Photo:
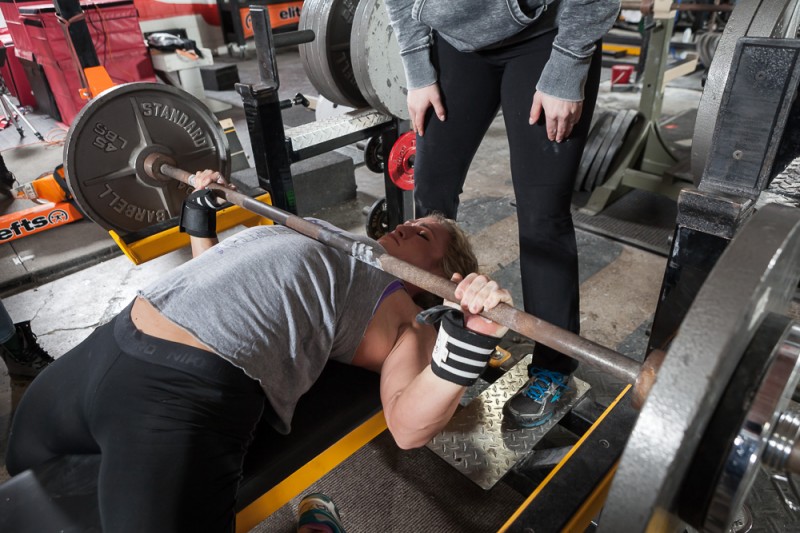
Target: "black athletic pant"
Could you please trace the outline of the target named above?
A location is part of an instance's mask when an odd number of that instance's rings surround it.
[[[102,454],[98,484],[99,508],[103,532],[233,532],[236,495],[242,472],[243,459],[266,399],[257,382],[220,357],[198,349],[157,339],[138,332],[129,319],[129,307],[109,323],[97,329],[87,340],[57,360],[37,377],[23,396],[14,418],[7,456],[7,469],[13,475],[63,454]]]
[[[471,162],[484,136],[501,106],[510,148],[510,165],[517,205],[523,302],[525,311],[561,327],[579,333],[579,283],[576,239],[570,209],[574,180],[588,133],[597,95],[601,66],[601,50],[599,42],[586,85],[582,116],[568,140],[560,143],[548,141],[544,122],[530,127],[528,123],[533,96],[539,76],[550,55],[555,31],[500,49],[469,53],[460,52],[436,35],[431,57],[439,75],[439,83],[446,110],[446,121],[442,122],[429,111],[423,137],[417,137],[414,169],[416,216],[422,216],[435,210],[455,219],[464,182]],[[537,345],[533,364],[569,374],[576,368],[577,362],[543,346]]]

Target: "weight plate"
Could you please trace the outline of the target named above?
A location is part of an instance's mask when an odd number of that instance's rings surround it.
[[[586,178],[588,171],[597,155],[604,138],[610,127],[614,113],[603,111],[593,119],[593,123],[582,155],[581,160],[576,176],[576,181],[574,185],[574,191],[588,190],[585,186]]]
[[[773,369],[777,366],[785,367],[784,350],[780,349],[789,330],[791,318],[770,313],[759,327],[729,381],[698,446],[678,495],[678,516],[694,527],[705,531],[725,529],[736,509],[729,505],[739,497],[732,497],[730,492],[724,497],[715,496],[718,491],[746,491],[748,485],[740,468],[730,468],[739,461],[730,455],[735,440],[745,427],[745,419],[749,428],[756,428],[753,417],[749,416],[750,408],[757,405],[759,410],[767,404],[761,400],[753,401],[757,395],[763,396],[762,388],[768,369]],[[760,461],[754,460],[747,476],[752,482],[752,474],[760,468]],[[784,385],[796,379],[796,373],[787,372],[782,377]],[[770,386],[777,385],[773,371],[769,376]],[[749,461],[749,457],[744,454],[737,457]],[[796,353],[791,366],[797,361]],[[709,520],[709,527],[703,526]],[[711,506],[712,499],[716,504]]]
[[[603,155],[599,171],[595,177],[595,181],[591,185],[591,191],[607,182],[609,176],[608,172],[612,164],[617,157],[621,149],[628,137],[633,127],[643,115],[635,110],[627,110],[624,114],[622,123],[614,135],[612,140],[606,151]]]
[[[739,0],[731,14],[717,45],[708,71],[707,78],[698,108],[692,143],[691,168],[697,186],[702,177],[711,148],[721,100],[732,64],[736,44],[742,36],[756,37],[795,38],[798,32],[800,0]]]
[[[601,143],[596,155],[586,175],[584,183],[585,189],[590,191],[594,189],[595,184],[599,181],[599,174],[603,161],[605,155],[618,133],[621,129],[628,111],[624,110],[616,110],[613,114],[608,131],[603,135]]]
[[[72,123],[64,149],[65,175],[69,189],[88,217],[107,230],[114,230],[122,235],[141,230],[179,215],[183,200],[190,189],[176,181],[163,182],[147,177],[143,169],[145,155],[155,152],[163,153],[175,160],[175,165],[191,172],[210,168],[229,176],[230,167],[228,143],[220,124],[202,102],[190,94],[170,86],[152,83],[137,82],[113,87],[89,101]]]
[[[621,458],[600,522],[599,532],[660,530],[658,526],[669,522],[676,504],[677,494],[711,416],[744,352],[764,318],[772,312],[784,315],[793,298],[800,279],[800,210],[771,204],[764,207],[751,217],[728,246],[709,275],[684,319],[645,402]]]
[[[761,459],[771,434],[792,397],[798,382],[798,343],[800,339],[800,328],[787,317],[781,316],[777,319],[786,327],[779,341],[775,343],[770,364],[762,378],[745,418],[742,422],[736,438],[723,456],[723,468],[717,481],[716,490],[703,529],[711,533],[727,533],[736,513],[743,505],[757,474],[761,469]]]
[[[381,112],[406,120],[410,119],[407,106],[407,89],[405,73],[395,34],[390,24],[384,0],[363,0],[359,3],[354,19],[351,40],[351,52],[355,77],[361,92],[369,105]]]
[[[369,237],[376,240],[388,233],[388,208],[386,198],[380,198],[371,207],[368,215],[366,227],[366,232]]]
[[[324,40],[322,35],[325,31],[322,11],[325,6],[321,0],[308,0],[304,2],[299,23],[299,29],[307,29],[315,32],[315,40],[310,43],[306,43],[299,45],[300,56],[305,72],[312,84],[326,99],[335,89],[332,85],[330,69],[326,62],[323,67],[323,61],[326,56]]]
[[[366,101],[361,93],[355,78],[351,56],[350,39],[355,13],[359,0],[306,0],[302,9],[298,29],[308,29],[314,31],[316,37],[312,42],[299,45],[300,58],[307,76],[314,87],[329,100],[337,104],[357,108],[366,106]]]
[[[707,68],[711,65],[712,60],[721,35],[721,33],[712,32],[714,33],[707,33],[698,35],[696,39],[696,46],[698,54],[698,61]]]
[[[383,153],[383,148],[381,135],[374,135],[367,143],[364,150],[364,159],[366,167],[371,171],[375,173],[383,173],[385,167],[385,163]]]
[[[414,172],[413,168],[416,149],[416,135],[413,131],[409,131],[400,136],[394,144],[389,154],[388,167],[388,173],[391,180],[398,188],[406,191],[410,191],[414,189]]]

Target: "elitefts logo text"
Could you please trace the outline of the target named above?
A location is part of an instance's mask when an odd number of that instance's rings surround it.
[[[284,10],[281,10],[279,15],[281,19],[285,20],[290,19],[299,19],[301,12],[301,8],[294,6]]]
[[[60,209],[53,210],[46,216],[38,216],[31,219],[25,218],[15,220],[9,224],[7,228],[0,228],[0,241],[3,241],[18,237],[26,233],[31,233],[41,229],[49,225],[59,225],[69,221],[69,216],[67,212]]]

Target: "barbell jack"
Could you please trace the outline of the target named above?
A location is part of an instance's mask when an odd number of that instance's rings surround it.
[[[663,359],[663,352],[654,352],[641,364],[613,350],[505,304],[501,304],[494,309],[482,312],[481,315],[583,363],[587,364],[634,386],[634,405],[641,405],[648,392]],[[212,184],[206,188],[213,190],[229,202],[334,248],[447,300],[456,301],[455,292],[457,285],[453,282],[396,258],[380,250],[287,212],[220,185]],[[163,180],[173,179],[189,185],[188,180],[192,173],[173,166],[171,158],[164,154],[153,152],[144,159],[144,170],[152,179]]]

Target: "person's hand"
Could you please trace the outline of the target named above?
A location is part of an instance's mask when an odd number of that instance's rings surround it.
[[[188,183],[191,187],[197,190],[205,189],[211,183],[223,186],[232,190],[236,190],[236,186],[227,182],[227,180],[217,171],[207,169],[197,172],[189,176]]]
[[[209,238],[216,238],[216,211],[226,204],[226,200],[207,188],[212,183],[235,190],[235,186],[227,182],[219,172],[207,169],[191,175],[187,180],[189,185],[194,187],[194,191],[184,200],[179,222],[179,231],[185,232],[194,237]]]
[[[573,128],[579,121],[582,113],[583,101],[578,102],[563,100],[553,97],[536,90],[534,95],[530,115],[529,122],[532,126],[539,121],[543,112],[545,117],[547,137],[551,141],[562,142],[570,136]]]
[[[497,283],[486,276],[472,273],[464,278],[458,273],[452,275],[451,280],[458,283],[454,294],[461,304],[453,304],[462,310],[466,327],[475,332],[499,338],[503,337],[508,330],[508,328],[478,315],[482,311],[492,309],[501,303],[513,305],[512,297],[508,290],[501,288]]]
[[[445,108],[442,102],[438,83],[433,84],[422,88],[409,90],[407,98],[407,102],[410,118],[412,131],[414,131],[420,136],[424,136],[424,128],[425,116],[428,108],[433,107],[434,112],[440,121],[444,121],[446,118]]]
[[[420,312],[416,318],[418,323],[432,325],[441,322],[431,354],[431,369],[434,375],[461,386],[473,385],[486,367],[498,341],[509,330],[505,326],[499,325],[477,314],[483,311],[492,309],[501,303],[512,304],[511,294],[486,276],[473,273],[464,278],[456,273],[450,279],[458,283],[455,292],[455,297],[460,303],[445,300],[443,305],[439,305]]]

